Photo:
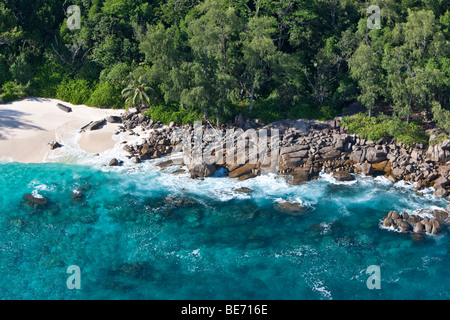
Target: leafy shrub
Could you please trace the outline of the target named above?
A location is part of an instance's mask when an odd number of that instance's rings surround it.
[[[73,80],[65,80],[59,85],[56,90],[56,97],[61,100],[69,102],[75,105],[83,104],[87,103],[92,93],[92,84],[86,80],[82,79],[77,79]]]
[[[294,106],[287,111],[286,118],[291,119],[306,119],[311,120],[313,119],[322,120],[320,121],[332,119],[338,114],[336,110],[329,106],[316,107],[308,103],[301,103],[295,106]]]
[[[443,109],[439,102],[433,101],[432,106],[433,120],[436,121],[437,125],[443,129],[448,132],[450,132],[450,111]]]
[[[322,106],[320,110],[320,115],[318,118],[318,120],[329,120],[335,118],[337,114],[337,110],[333,108],[330,106]]]
[[[195,121],[199,121],[202,120],[203,116],[200,112],[196,111],[197,110],[184,109],[179,106],[175,105],[157,105],[153,106],[144,112],[145,115],[149,117],[154,121],[160,121],[163,123],[168,124],[172,121],[178,124],[191,124]]]
[[[312,120],[310,119],[317,119],[321,116],[320,109],[311,107],[309,104],[305,103],[300,103],[300,104],[293,106],[287,113],[287,118],[290,119],[300,119],[300,118]]]
[[[12,76],[12,78],[19,82],[21,84],[25,84],[29,82],[30,82],[33,77],[33,68],[31,64],[27,61],[26,55],[23,53],[17,57],[15,61],[10,67],[10,72]]]
[[[13,101],[19,99],[24,98],[28,96],[29,86],[29,82],[25,85],[21,84],[19,84],[13,81],[8,81],[10,82],[6,82],[3,86],[3,91],[1,95],[1,99],[6,102]]]
[[[40,66],[36,66],[35,74],[32,83],[32,87],[29,93],[33,96],[49,98],[55,98],[58,85],[62,82],[65,77],[67,70],[56,64],[51,61],[47,61]]]
[[[0,88],[1,86],[1,85],[11,79],[11,75],[9,71],[9,69],[5,61],[3,61],[0,57]]]
[[[381,114],[377,117],[370,117],[364,114],[360,113],[349,117],[345,117],[342,121],[341,125],[348,127],[348,132],[351,133],[356,134],[362,138],[369,140],[375,141],[383,137],[392,137],[397,141],[405,144],[411,146],[415,143],[428,144],[428,136],[420,125],[413,123],[408,123],[396,117],[391,117]]]
[[[101,82],[97,84],[95,89],[91,95],[89,101],[88,99],[87,105],[95,107],[118,108],[122,107],[125,104],[121,95],[121,91],[119,87],[111,84],[108,82]]]

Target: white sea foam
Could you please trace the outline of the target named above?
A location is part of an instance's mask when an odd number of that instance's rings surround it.
[[[324,285],[323,281],[318,280],[313,283],[313,290],[319,292],[322,297],[328,299],[332,300],[332,295],[330,290]]]
[[[38,192],[47,191],[51,191],[54,189],[44,184],[43,184],[36,180],[34,180],[30,182],[28,186],[33,188],[32,193],[33,197],[38,198],[43,198],[43,196]]]
[[[38,193],[38,189],[37,191],[36,189],[32,191],[32,194],[34,198],[38,198],[43,199],[43,196]]]

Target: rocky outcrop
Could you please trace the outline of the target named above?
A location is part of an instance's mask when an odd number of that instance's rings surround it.
[[[246,193],[247,194],[253,192],[253,190],[249,188],[245,187],[239,187],[241,188],[237,188],[233,189],[234,191],[242,193]]]
[[[25,194],[23,198],[24,204],[28,206],[36,209],[45,207],[48,203],[48,199],[45,198],[40,196],[36,196],[32,194]]]
[[[204,125],[201,127],[203,139],[198,146],[200,153],[214,155],[216,168],[222,167],[226,169],[229,177],[243,180],[267,173],[283,174],[291,185],[297,185],[318,177],[321,170],[331,174],[341,181],[348,181],[357,173],[376,176],[381,175],[393,182],[401,180],[417,183],[417,190],[427,187],[435,187],[435,196],[448,197],[450,190],[450,140],[431,145],[427,150],[421,143],[409,146],[384,138],[374,141],[365,140],[355,135],[347,133],[347,129],[341,126],[339,118],[326,122],[299,119],[279,121],[265,125],[258,124],[257,121],[245,121],[239,116],[235,123],[214,127]],[[176,151],[184,137],[175,135],[174,132],[179,129],[185,130],[185,136],[193,135],[195,128],[191,125],[178,126],[174,123],[167,125],[152,120],[140,113],[127,112],[122,115],[122,131],[137,134],[132,130],[139,125],[144,132],[143,142],[138,145],[124,145],[124,149],[135,163],[150,159],[158,158]],[[248,137],[260,129],[266,129],[269,135],[265,152],[259,152],[256,160],[247,157],[244,162],[236,161],[230,163],[229,154],[235,154],[231,159],[237,160],[238,130]],[[214,132],[225,138],[229,132],[236,135],[224,145],[224,155],[216,158],[215,147],[219,145],[214,141]],[[270,129],[278,130],[277,149],[272,150]],[[201,177],[213,170],[211,166],[208,170],[200,168],[192,168],[195,177]],[[250,150],[250,143],[246,143],[245,154]],[[195,143],[191,141],[192,150]]]
[[[439,234],[442,230],[442,225],[450,226],[450,220],[449,215],[446,211],[440,210],[420,210],[417,214],[409,215],[405,212],[401,213],[394,211],[389,212],[387,216],[382,219],[382,227],[392,229],[402,233],[411,232],[419,234]],[[424,214],[428,214],[423,219],[420,215]],[[434,216],[434,218],[429,219],[428,215]]]
[[[332,176],[338,181],[351,181],[356,179],[347,171],[343,170],[344,171],[338,171],[334,172]]]
[[[298,203],[289,201],[285,201],[287,202],[276,203],[275,205],[275,209],[281,212],[289,215],[296,216],[304,214],[307,208]]]
[[[122,122],[122,118],[119,116],[114,116],[113,115],[106,117],[107,124],[108,123],[120,123]]]
[[[118,166],[120,165],[120,161],[118,159],[114,158],[112,159],[111,159],[108,165],[109,166]]]
[[[103,120],[94,121],[85,128],[85,130],[87,130],[92,131],[97,130],[101,128],[106,124],[106,120],[105,119],[101,119]]]
[[[55,141],[52,141],[48,143],[50,147],[50,150],[54,150],[63,146],[59,143]]]
[[[216,166],[213,164],[208,164],[204,162],[201,163],[195,164],[188,164],[187,167],[189,171],[190,176],[194,179],[197,178],[202,178],[210,176],[216,172]]]

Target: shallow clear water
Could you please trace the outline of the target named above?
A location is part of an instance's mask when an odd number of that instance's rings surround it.
[[[269,175],[242,182],[215,176],[204,180],[190,180],[187,176],[165,173],[148,163],[135,167],[111,168],[62,164],[33,164],[3,163],[0,167],[0,299],[450,299],[450,283],[449,232],[447,226],[439,236],[425,236],[424,241],[415,241],[411,234],[403,234],[380,228],[380,220],[391,210],[411,212],[419,208],[446,207],[447,201],[433,197],[431,192],[419,197],[409,186],[391,184],[385,180],[360,177],[356,182],[339,184],[327,176],[300,186],[290,186],[283,180]],[[309,208],[302,216],[291,216],[277,211],[273,205],[283,201],[298,201]],[[33,209],[23,204],[23,195],[34,192],[50,200],[48,206],[42,209]],[[381,273],[381,289],[368,290],[366,283],[369,276],[365,270],[372,265],[379,265]],[[81,268],[81,289],[68,290],[65,282],[70,275],[66,271],[71,264]],[[232,190],[243,185],[254,190],[251,194],[243,194]],[[72,201],[72,190],[81,190],[83,196],[80,201]]]

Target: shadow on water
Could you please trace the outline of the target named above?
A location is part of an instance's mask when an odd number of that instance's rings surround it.
[[[33,125],[21,119],[21,118],[30,114],[19,111],[11,109],[0,109],[0,141],[7,138],[3,135],[11,129],[26,129],[41,130],[45,130],[38,126]]]

